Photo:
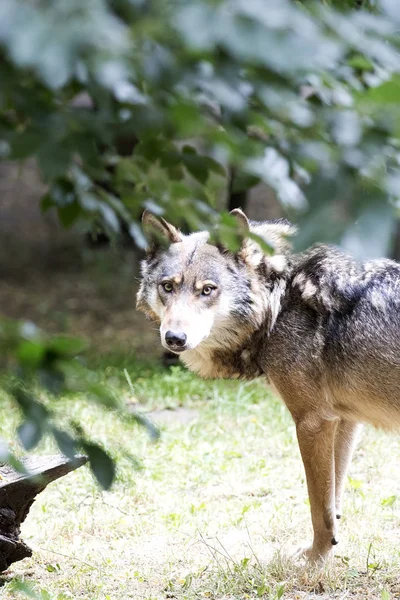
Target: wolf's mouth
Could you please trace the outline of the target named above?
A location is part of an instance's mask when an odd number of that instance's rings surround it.
[[[187,349],[185,345],[185,347],[174,347],[168,346],[168,350],[174,353],[179,354],[183,352]]]

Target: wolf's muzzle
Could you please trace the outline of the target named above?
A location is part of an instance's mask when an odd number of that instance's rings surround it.
[[[168,347],[175,352],[180,352],[184,350],[186,345],[187,337],[184,332],[174,332],[170,330],[165,333],[165,341]]]

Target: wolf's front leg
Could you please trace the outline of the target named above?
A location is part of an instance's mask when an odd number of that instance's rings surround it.
[[[337,428],[335,438],[335,448],[334,452],[335,458],[335,491],[336,517],[340,519],[342,512],[342,500],[346,474],[357,442],[358,436],[362,426],[354,422],[341,419]]]
[[[296,424],[297,436],[305,469],[310,502],[314,537],[312,546],[303,552],[312,562],[319,562],[328,556],[333,546],[337,544],[336,531],[335,484],[334,445],[337,420],[324,420],[314,413],[309,413]]]

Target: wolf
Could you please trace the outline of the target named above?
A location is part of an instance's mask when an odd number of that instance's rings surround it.
[[[358,262],[336,247],[318,244],[302,253],[294,254],[286,240],[295,230],[287,221],[267,222],[251,222],[239,208],[232,212],[244,237],[240,249],[235,252],[211,242],[208,231],[184,235],[170,223],[146,211],[143,216],[143,226],[149,240],[148,253],[141,266],[142,278],[137,297],[137,308],[160,324],[161,345],[179,355],[187,367],[205,378],[252,378],[265,376],[282,398],[293,418],[306,475],[314,537],[310,547],[302,549],[301,554],[314,563],[323,562],[338,542],[337,532],[346,475],[361,424],[366,423],[389,430],[400,426],[400,265],[387,259]],[[257,240],[264,240],[276,250],[273,255],[265,254]]]

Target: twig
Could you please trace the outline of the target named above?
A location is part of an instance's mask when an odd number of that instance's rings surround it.
[[[250,533],[246,519],[244,519],[244,521],[248,535],[249,540],[248,545],[252,554],[256,561],[261,572],[263,571],[263,569],[259,559],[258,558],[252,546],[251,542],[251,538]]]
[[[203,535],[199,532],[200,537],[202,541],[210,551],[212,557],[216,562],[218,565],[220,564],[216,556],[218,554],[222,556],[226,562],[226,566],[227,566],[231,575],[233,575],[233,573],[229,563],[229,560],[233,562],[234,563],[233,559],[229,556],[230,555],[225,554],[209,544],[208,543],[205,539]],[[221,547],[224,549],[222,545],[221,543]]]
[[[131,514],[123,510],[119,507],[108,503],[105,501],[103,497],[102,498],[102,503],[107,506],[115,509],[121,513],[122,514],[126,516],[131,516]]]
[[[42,551],[43,551],[67,558],[71,560],[74,560],[86,565],[93,569],[103,572],[100,568],[74,556],[67,555],[57,551],[51,550],[38,546],[37,548]]]

